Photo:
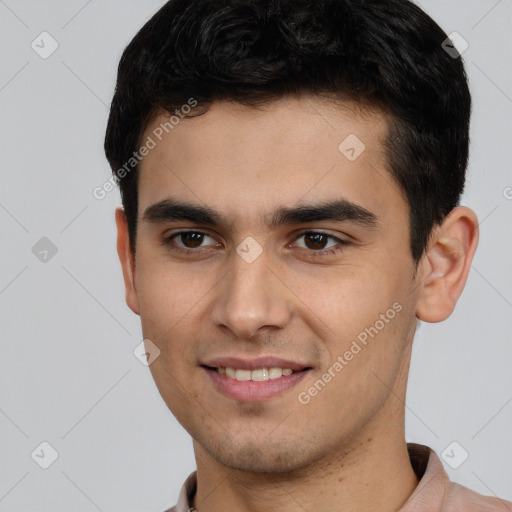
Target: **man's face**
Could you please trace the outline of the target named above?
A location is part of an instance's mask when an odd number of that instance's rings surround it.
[[[182,120],[159,141],[152,132],[169,117],[157,117],[146,130],[143,141],[150,135],[158,143],[141,162],[139,181],[139,217],[136,244],[135,286],[128,296],[129,305],[141,316],[143,335],[161,350],[150,369],[164,401],[201,448],[219,462],[238,469],[273,472],[301,468],[339,449],[349,451],[361,436],[382,435],[382,424],[400,430],[400,405],[395,395],[404,395],[410,345],[415,327],[416,280],[409,245],[408,206],[389,173],[383,147],[388,125],[379,113],[336,108],[315,97],[279,100],[259,110],[225,102],[214,103],[204,115]],[[296,370],[293,374],[260,381],[238,381],[214,370],[220,366],[259,368],[282,367]],[[208,209],[211,216],[192,217],[188,208],[176,208],[176,204]],[[257,370],[250,378],[266,378],[266,373]],[[277,358],[285,361],[254,361],[258,358]],[[238,372],[237,377],[247,378],[248,372]],[[337,208],[321,209],[337,202]]]

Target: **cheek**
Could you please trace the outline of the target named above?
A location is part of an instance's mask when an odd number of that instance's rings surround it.
[[[351,264],[328,270],[320,269],[291,278],[296,283],[301,284],[293,288],[300,300],[299,307],[312,312],[317,318],[325,323],[328,337],[337,339],[341,342],[356,335],[359,331],[372,324],[379,319],[379,315],[391,307],[398,294],[387,276],[377,272],[372,273],[368,266]]]
[[[173,414],[182,421],[188,422],[191,416],[190,404],[198,400],[199,390],[189,384],[195,381],[194,372],[199,371],[196,362],[196,343],[199,338],[200,323],[197,317],[204,314],[205,281],[200,274],[183,272],[183,264],[180,269],[168,262],[159,263],[154,260],[139,264],[137,278],[137,289],[139,296],[141,324],[144,338],[153,341],[160,350],[159,355],[150,366],[152,376],[163,399]]]
[[[330,356],[317,376],[317,380],[309,388],[301,389],[303,402],[309,397],[308,414],[320,418],[329,410],[329,418],[327,422],[328,436],[336,436],[339,431],[356,433],[357,428],[372,420],[392,396],[400,396],[401,370],[408,356],[407,341],[410,332],[408,317],[404,307],[399,313],[396,309],[381,308],[372,306],[346,320],[342,313],[336,329],[337,335],[325,340]],[[379,317],[382,313],[386,316],[387,323]],[[318,381],[329,381],[324,384]]]
[[[396,374],[403,358],[404,349],[410,337],[411,327],[415,320],[404,276],[396,269],[389,269],[389,272],[382,272],[382,268],[374,273],[362,268],[347,268],[338,271],[329,278],[315,281],[322,286],[313,287],[308,285],[308,281],[303,281],[300,292],[303,303],[301,316],[305,318],[307,314],[319,327],[317,332],[323,341],[326,356],[323,361],[323,371],[327,371],[337,361],[342,360],[343,370],[334,373],[341,376],[337,381],[348,379],[343,388],[350,393],[357,393],[363,381],[368,381],[369,386],[374,379],[369,370],[373,369],[377,374],[382,373],[386,381],[390,380],[392,374]]]
[[[201,307],[201,299],[206,299],[207,292],[211,287],[206,273],[197,268],[181,264],[173,264],[167,261],[160,261],[156,258],[149,258],[145,260],[141,256],[137,269],[136,279],[140,308],[140,314],[142,323],[152,330],[158,329],[161,333],[168,333],[171,328],[180,326],[188,315],[193,315],[195,307]]]
[[[192,389],[186,389],[182,386],[191,379],[190,372],[197,371],[196,357],[197,349],[196,345],[201,325],[197,317],[204,314],[204,302],[207,298],[204,278],[191,276],[167,264],[153,264],[139,264],[137,281],[143,337],[155,343],[160,351],[159,356],[150,366],[153,377],[162,396],[171,410],[179,414],[184,414],[184,411],[174,411],[183,403],[190,403]]]

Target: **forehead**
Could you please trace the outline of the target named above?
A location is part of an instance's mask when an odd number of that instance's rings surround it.
[[[152,139],[154,146],[139,164],[139,214],[152,203],[171,197],[209,206],[237,219],[255,217],[261,218],[265,210],[273,210],[278,206],[336,200],[342,198],[355,202],[371,210],[389,210],[390,206],[406,208],[398,188],[389,174],[383,143],[388,131],[386,119],[380,112],[362,108],[350,103],[336,104],[310,95],[299,98],[285,98],[257,108],[230,102],[214,102],[202,116],[182,118],[177,116],[169,123],[169,113],[156,116],[146,128],[142,141]]]

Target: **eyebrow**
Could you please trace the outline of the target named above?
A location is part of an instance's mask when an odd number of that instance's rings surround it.
[[[378,219],[376,214],[359,205],[344,199],[308,205],[300,205],[292,207],[279,207],[267,217],[266,224],[269,228],[274,229],[283,225],[318,222],[319,221],[331,221],[340,222],[349,221],[368,228],[374,228],[378,226]],[[219,212],[207,207],[171,199],[165,199],[146,208],[142,215],[142,220],[151,223],[160,223],[172,221],[186,221],[214,227],[231,225]]]

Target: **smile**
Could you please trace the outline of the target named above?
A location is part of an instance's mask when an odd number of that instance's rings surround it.
[[[295,370],[290,368],[284,368],[273,366],[249,369],[247,368],[237,368],[229,366],[223,366],[213,367],[206,365],[201,365],[216,390],[226,397],[240,401],[259,401],[271,399],[298,385],[298,383],[308,375],[311,369],[310,367]]]

